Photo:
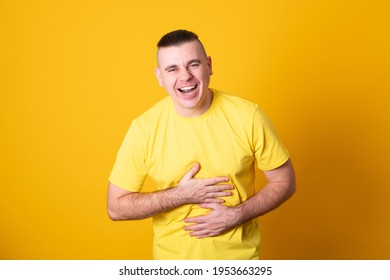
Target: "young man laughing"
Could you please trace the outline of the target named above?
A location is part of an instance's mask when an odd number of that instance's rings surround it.
[[[260,232],[256,218],[267,213],[281,205],[295,192],[295,176],[289,153],[277,136],[270,122],[256,104],[209,87],[212,70],[212,63],[197,35],[187,30],[176,30],[163,36],[158,43],[158,66],[155,71],[158,82],[169,95],[133,121],[119,150],[116,161],[109,179],[108,198],[108,213],[112,220],[133,220],[153,217],[154,237],[153,259],[259,259]],[[262,170],[268,182],[260,191],[255,192],[255,167]],[[149,193],[141,192],[146,176],[150,176],[156,184],[156,191]]]

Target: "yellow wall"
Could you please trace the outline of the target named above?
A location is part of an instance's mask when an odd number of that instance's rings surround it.
[[[390,84],[389,1],[366,1],[256,1],[97,1],[34,1],[2,0],[0,4],[0,216],[0,259],[151,259],[152,228],[150,220],[131,222],[111,222],[107,217],[105,204],[107,180],[118,148],[131,120],[166,95],[154,78],[156,43],[162,34],[177,28],[187,28],[199,34],[214,61],[213,87],[225,90],[258,103],[270,117],[284,142],[290,150],[297,174],[298,190],[295,196],[282,207],[262,218],[262,257],[266,259],[390,259],[390,131]],[[149,181],[146,189],[153,189]]]

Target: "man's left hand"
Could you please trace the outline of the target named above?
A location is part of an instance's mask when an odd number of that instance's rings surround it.
[[[211,212],[207,215],[188,218],[184,220],[184,222],[193,224],[184,227],[184,230],[190,231],[190,236],[199,238],[212,237],[220,235],[234,227],[238,224],[238,214],[235,208],[226,206],[216,203],[209,203],[205,204],[199,204],[200,207],[205,208],[211,209]]]

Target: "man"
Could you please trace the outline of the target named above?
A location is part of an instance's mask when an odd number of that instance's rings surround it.
[[[209,88],[210,77],[212,73],[212,63],[197,35],[187,30],[176,30],[163,36],[158,44],[158,67],[155,72],[159,84],[166,90],[169,95],[133,121],[118,153],[116,162],[110,176],[108,195],[108,215],[114,220],[133,220],[153,217],[154,237],[154,259],[259,259],[260,235],[256,217],[263,215],[276,208],[289,198],[295,192],[295,177],[288,151],[280,142],[270,123],[258,107],[250,102]],[[268,182],[259,192],[255,193],[255,164],[263,171]],[[140,192],[146,176],[150,176],[157,185],[157,191],[149,193]]]

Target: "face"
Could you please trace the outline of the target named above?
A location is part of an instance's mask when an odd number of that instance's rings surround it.
[[[211,105],[212,99],[212,94],[208,87],[212,73],[211,57],[207,57],[201,44],[197,41],[193,41],[184,43],[180,45],[160,48],[158,52],[158,67],[154,70],[159,83],[168,93],[172,98],[176,111],[181,115],[185,117],[191,117],[198,116],[206,112]]]

